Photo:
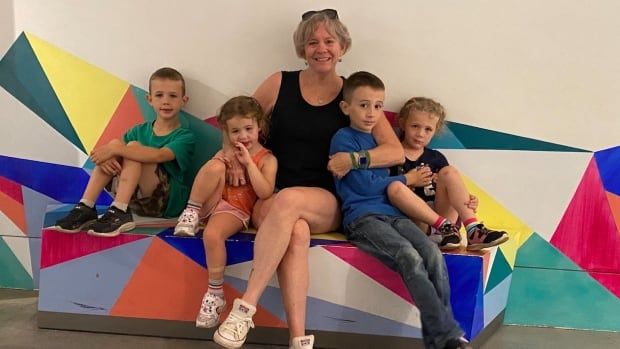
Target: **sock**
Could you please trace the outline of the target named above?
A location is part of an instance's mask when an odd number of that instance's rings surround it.
[[[86,198],[82,198],[79,202],[91,208],[94,208],[95,203],[93,201],[85,199]]]
[[[450,224],[452,223],[445,218],[440,216],[439,216],[437,220],[432,225],[435,229],[440,230],[443,225],[446,224]]]
[[[476,217],[471,217],[473,218],[468,219],[463,222],[464,225],[468,235],[475,229],[480,222],[478,221]]]
[[[189,200],[187,204],[186,208],[193,209],[199,212],[200,212],[201,208],[202,208],[202,204],[191,200]]]
[[[225,279],[213,279],[209,278],[208,287],[208,292],[215,295],[222,297],[224,296],[223,286],[224,280]]]
[[[113,201],[111,205],[111,207],[113,206],[123,211],[123,212],[127,212],[128,204],[126,203],[122,203],[115,201]]]

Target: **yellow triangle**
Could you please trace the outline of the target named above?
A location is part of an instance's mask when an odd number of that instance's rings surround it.
[[[476,215],[488,228],[496,230],[503,230],[508,232],[510,239],[499,247],[504,255],[509,265],[513,267],[518,249],[533,232],[532,228],[511,213],[488,194],[467,177],[461,174],[461,176],[469,192],[478,197],[480,203]]]
[[[129,86],[129,84],[67,52],[60,49],[28,33],[26,35],[51,85],[87,152],[91,151],[104,130]]]

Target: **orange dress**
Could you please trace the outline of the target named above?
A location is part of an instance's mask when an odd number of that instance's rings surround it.
[[[226,183],[223,189],[222,199],[237,208],[251,216],[252,210],[257,198],[257,196],[250,182],[247,180],[247,184],[239,186],[231,186]],[[268,149],[264,148],[252,156],[252,161],[258,166],[262,158],[271,152]]]

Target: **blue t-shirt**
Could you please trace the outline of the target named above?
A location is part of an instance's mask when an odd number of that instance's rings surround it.
[[[351,170],[341,179],[335,178],[335,184],[336,192],[342,201],[343,223],[344,227],[363,215],[372,214],[396,216],[403,216],[403,214],[389,202],[386,191],[389,184],[395,181],[406,183],[405,175],[389,176],[388,168],[371,168]],[[359,131],[348,126],[339,130],[332,138],[329,153],[334,154],[338,152],[352,152],[371,149],[377,146],[372,134]]]

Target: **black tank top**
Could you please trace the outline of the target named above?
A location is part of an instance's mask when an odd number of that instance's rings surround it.
[[[340,110],[339,103],[342,99],[342,89],[335,99],[325,106],[312,106],[303,99],[299,82],[300,71],[293,72],[282,72],[282,81],[276,102],[270,119],[269,134],[265,147],[271,150],[278,160],[278,168],[276,180],[276,187],[281,189],[294,186],[320,187],[335,193],[333,177],[327,169],[330,142],[333,135],[341,128],[349,125],[349,118]]]

